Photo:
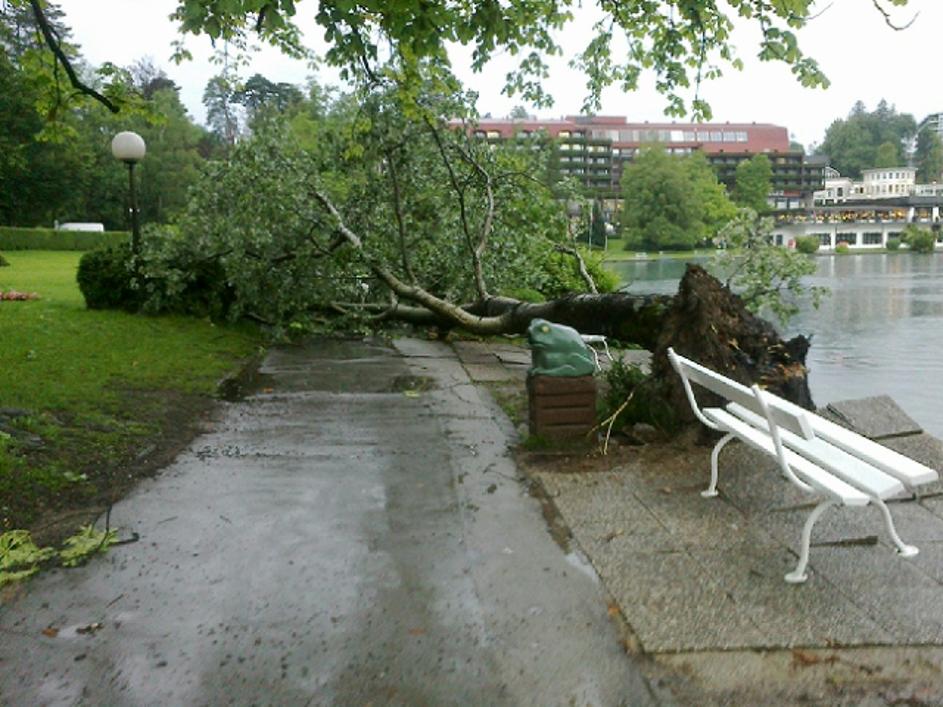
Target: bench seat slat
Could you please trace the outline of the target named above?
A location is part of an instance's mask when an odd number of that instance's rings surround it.
[[[807,412],[807,417],[816,436],[825,440],[864,460],[870,464],[899,479],[908,486],[912,487],[938,480],[939,474],[935,470],[891,449],[849,430],[818,415]],[[780,403],[786,408],[803,409],[783,399]]]
[[[848,483],[880,498],[885,499],[906,493],[906,489],[901,481],[854,455],[821,439],[806,440],[786,430],[780,430],[781,439],[787,446]],[[726,410],[761,431],[768,432],[769,427],[766,419],[735,403],[727,405]]]
[[[865,506],[871,501],[866,494],[796,453],[789,449],[784,449],[786,459],[790,467],[799,478],[818,490],[848,506]],[[766,433],[757,429],[722,408],[705,408],[702,413],[724,429],[733,433],[742,440],[764,452],[776,457],[776,449],[771,437]]]

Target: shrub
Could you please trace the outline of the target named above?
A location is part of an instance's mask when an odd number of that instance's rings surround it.
[[[935,248],[935,238],[933,233],[928,230],[920,228],[912,224],[905,229],[903,236],[904,241],[912,251],[919,253],[932,253]]]
[[[130,235],[126,232],[115,231],[109,232],[90,232],[32,228],[0,227],[0,249],[11,250],[68,250],[81,251],[117,245],[128,241]]]
[[[810,235],[808,236],[800,236],[795,239],[796,243],[796,249],[800,252],[806,254],[814,254],[819,248],[821,244],[819,238],[815,236]]]
[[[901,243],[900,239],[896,238],[889,238],[886,243],[886,247],[888,251],[896,251],[900,249]]]
[[[839,241],[836,246],[835,251],[838,254],[846,254],[850,253],[850,247],[848,243],[844,241]]]
[[[80,260],[77,275],[78,285],[89,309],[124,309],[128,311],[137,311],[143,303],[143,291],[134,286],[131,265],[131,251],[128,242],[106,248],[93,250],[84,254]]]
[[[537,276],[537,281],[529,289],[538,290],[545,299],[553,299],[572,293],[587,292],[587,286],[579,274],[576,259],[569,254],[551,251],[540,263],[540,270]],[[615,273],[605,268],[603,264],[604,253],[589,251],[583,248],[579,248],[587,270],[593,279],[599,292],[613,292],[619,284],[619,278]]]
[[[1,252],[0,255],[0,267],[6,267],[10,265],[8,261],[4,258],[4,257]]]
[[[619,430],[628,425],[640,422],[649,424],[663,431],[672,431],[677,425],[676,416],[664,396],[661,388],[652,377],[647,375],[637,366],[628,364],[617,358],[606,374],[608,389],[601,403],[599,413],[600,420],[606,420],[619,409],[631,395],[631,400],[619,414],[611,429]]]

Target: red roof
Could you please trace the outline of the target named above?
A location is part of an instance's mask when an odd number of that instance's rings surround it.
[[[497,132],[502,138],[512,137],[522,130],[530,132],[542,130],[554,138],[566,131],[611,139],[614,147],[637,147],[642,144],[656,142],[668,147],[687,147],[698,148],[709,154],[722,152],[735,153],[786,152],[790,151],[788,131],[785,127],[762,123],[699,123],[695,124],[670,122],[654,123],[629,123],[624,116],[568,116],[557,120],[538,120],[484,119],[479,122],[477,130]]]

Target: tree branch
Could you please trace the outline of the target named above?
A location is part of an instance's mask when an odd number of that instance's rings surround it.
[[[556,251],[570,255],[576,259],[580,276],[585,282],[591,293],[598,294],[598,289],[594,280],[586,267],[585,261],[579,252],[576,248],[560,244],[556,244],[554,248]]]
[[[339,212],[329,198],[317,189],[313,189],[312,193],[317,200],[331,215],[335,221],[338,232],[357,250],[365,263],[377,277],[397,296],[419,304],[447,321],[476,333],[484,334],[501,333],[510,325],[511,314],[507,312],[494,316],[480,316],[472,314],[458,306],[432,294],[419,286],[409,285],[401,280],[392,272],[364,251],[362,239],[347,226]]]
[[[401,254],[401,258],[404,271],[413,283],[417,281],[409,261],[402,204],[402,196],[399,182],[397,169],[394,160],[392,150],[387,152],[387,158],[393,190],[394,206],[394,211],[396,218],[399,237],[399,246]]]
[[[69,59],[62,48],[60,40],[55,31],[48,22],[39,0],[30,0],[30,5],[45,42],[65,71],[72,85],[79,93],[89,96],[103,105],[113,113],[118,113],[121,109],[108,98],[81,81],[76,74]]]
[[[427,115],[423,118],[437,146],[445,166],[449,174],[450,181],[459,201],[460,213],[460,218],[468,247],[471,255],[475,277],[476,289],[481,299],[488,299],[488,294],[484,278],[481,257],[484,249],[480,233],[477,245],[473,239],[468,218],[464,190],[459,184],[453,167],[438,131]],[[489,231],[494,207],[489,178],[487,185],[490,198],[490,206],[486,221]]]
[[[890,13],[880,4],[879,0],[872,0],[873,5],[883,17],[886,24],[892,29],[896,31],[902,31],[910,27],[916,20],[920,13],[916,12],[909,22],[903,25],[896,25],[891,18]]]

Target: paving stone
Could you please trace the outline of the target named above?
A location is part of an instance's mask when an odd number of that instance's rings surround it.
[[[495,363],[491,364],[473,363],[465,362],[465,368],[470,378],[476,382],[500,382],[516,379],[516,375],[504,367]]]
[[[908,415],[888,396],[883,395],[859,399],[833,402],[826,407],[829,411],[848,422],[852,429],[865,436],[874,439],[905,434],[916,434],[922,432],[922,427]]]
[[[700,495],[702,487],[673,489],[669,493],[647,489],[638,490],[637,494],[646,508],[667,528],[682,546],[693,548],[730,549],[737,545],[756,546],[770,546],[778,543],[758,525],[722,497],[705,498]]]
[[[913,645],[926,644],[943,645],[943,592],[939,583],[920,570],[914,561],[920,558],[903,558],[891,552],[869,552],[864,562],[858,548],[832,548],[820,548],[815,559],[815,569],[831,583],[849,600],[866,610],[875,621],[889,631],[899,645]]]
[[[744,546],[733,552],[707,552],[694,554],[707,573],[730,593],[738,609],[749,617],[764,633],[764,648],[836,645],[869,645],[891,642],[891,634],[868,617],[867,613],[836,591],[834,587],[813,571],[804,585],[787,585],[783,576],[794,569],[797,559],[794,554],[782,548],[777,551],[764,547],[760,549]]]
[[[497,357],[493,354],[489,345],[485,342],[467,341],[455,341],[452,346],[459,358],[463,363],[484,364],[493,364],[497,363]]]
[[[505,364],[511,364],[529,367],[532,361],[530,351],[523,349],[518,349],[512,350],[496,348],[492,351],[498,360]]]
[[[931,468],[943,473],[943,443],[936,438],[925,433],[891,439],[881,439],[880,443]],[[921,494],[932,493],[943,489],[943,481],[938,481],[921,487]]]
[[[449,345],[439,341],[427,340],[412,338],[400,338],[392,340],[393,347],[403,356],[411,359],[416,358],[453,358],[455,353]]]
[[[940,583],[943,584],[943,542],[932,542],[928,541],[919,544],[920,551],[918,555],[908,560],[913,566],[928,576]]]
[[[761,631],[730,597],[725,587],[712,579],[696,559],[685,553],[641,553],[601,559],[594,558],[597,570],[620,605],[627,620],[637,635],[644,649],[650,652],[745,648],[764,644],[765,638]]]

